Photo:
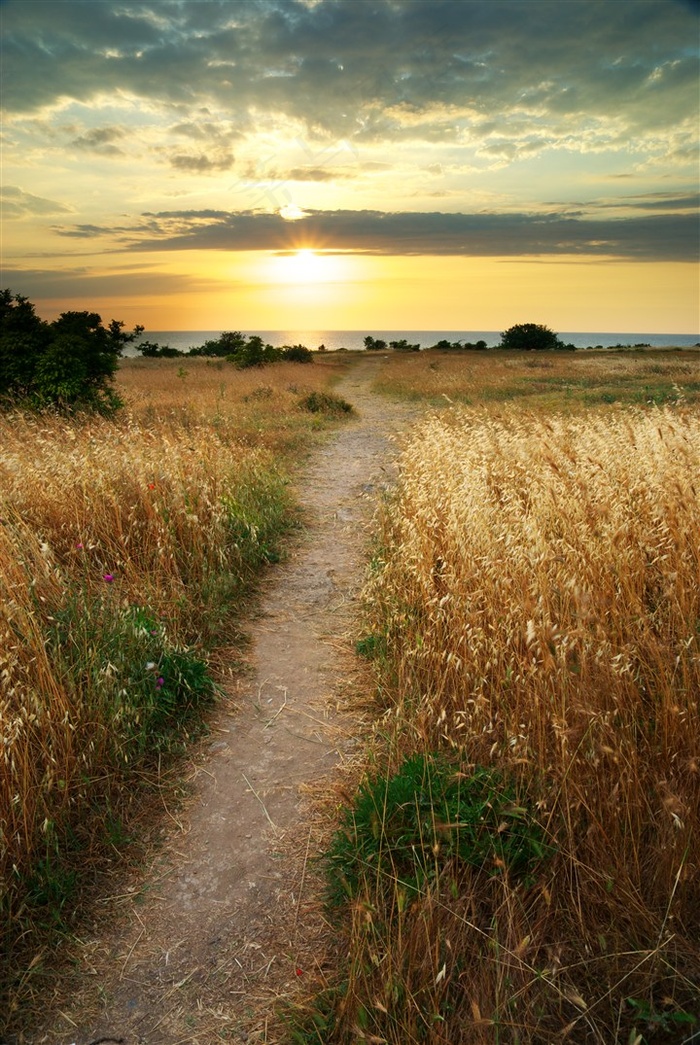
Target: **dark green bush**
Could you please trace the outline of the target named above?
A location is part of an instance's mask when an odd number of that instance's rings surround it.
[[[10,406],[19,405],[39,408],[52,407],[69,411],[87,408],[110,414],[122,404],[113,387],[114,376],[123,347],[140,334],[144,328],[137,326],[132,333],[124,333],[124,323],[113,320],[105,328],[99,315],[91,312],[65,312],[50,324],[36,316],[34,307],[29,300],[6,289],[0,292],[0,401]]]
[[[282,349],[282,358],[286,361],[305,363],[309,363],[313,362],[313,353],[305,346],[301,344],[291,346],[284,346]]]
[[[503,349],[529,350],[548,350],[561,349],[565,347],[556,334],[545,325],[530,323],[513,325],[501,334],[501,342],[499,347]]]

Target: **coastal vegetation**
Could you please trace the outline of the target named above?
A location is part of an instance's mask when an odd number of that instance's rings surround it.
[[[39,318],[32,303],[25,297],[5,289],[0,292],[0,405],[19,405],[36,409],[50,407],[68,411],[87,408],[109,415],[123,404],[114,389],[114,377],[124,346],[139,336],[144,328],[138,326],[129,334],[121,321],[113,320],[105,327],[99,314],[87,311],[68,311],[50,323]]]
[[[466,405],[489,404],[495,408],[500,404],[520,409],[576,411],[618,405],[650,406],[677,405],[691,406],[700,402],[700,354],[695,350],[659,350],[638,348],[638,350],[530,353],[498,350],[453,352],[434,350],[413,355],[394,354],[375,379],[374,388],[385,395],[403,397],[437,406],[450,402]]]
[[[377,682],[377,723],[367,775],[344,812],[327,856],[329,913],[343,933],[340,977],[299,1016],[299,1041],[424,1043],[680,1042],[690,1035],[700,1019],[700,779],[697,738],[700,734],[700,548],[696,537],[700,520],[700,421],[694,409],[654,406],[635,409],[506,411],[500,408],[450,408],[421,422],[401,455],[399,484],[382,511],[364,595],[365,612],[357,651],[374,662]]]
[[[139,353],[147,358],[206,357],[223,358],[240,369],[263,366],[281,361],[308,363],[313,362],[313,352],[302,344],[288,345],[277,347],[264,343],[260,336],[254,335],[247,337],[239,331],[225,331],[217,338],[208,340],[202,345],[185,352],[147,340],[140,340],[136,346]],[[320,346],[319,351],[325,351],[325,346]]]
[[[697,1030],[700,1017],[700,769],[700,631],[700,489],[700,359],[695,351],[541,352],[445,350],[392,353],[376,367],[375,391],[421,402],[427,409],[402,450],[397,487],[380,507],[355,646],[376,673],[375,722],[358,790],[343,793],[325,858],[327,914],[337,946],[334,972],[290,1017],[289,1038],[296,1043],[470,1045],[554,1041],[674,1045]],[[298,520],[288,482],[295,463],[327,424],[353,409],[331,389],[354,355],[322,352],[310,367],[283,360],[266,369],[233,365],[226,355],[120,359],[111,387],[124,408],[115,413],[7,409],[0,417],[0,830],[0,944],[6,956],[4,1009],[9,1022],[28,995],[39,996],[56,940],[75,931],[85,887],[97,888],[105,868],[129,852],[142,811],[154,799],[241,652],[240,628],[257,575],[283,553],[283,537]]]
[[[282,362],[270,371],[238,370],[218,360],[123,359],[114,375],[114,393],[125,406],[115,415],[10,409],[0,416],[0,941],[3,956],[1,1013],[8,1020],[28,995],[39,996],[54,944],[75,926],[81,896],[129,847],[143,809],[159,797],[171,760],[202,727],[202,709],[210,705],[241,652],[241,619],[258,573],[282,554],[282,537],[298,520],[288,481],[294,464],[332,418],[345,415],[329,390],[346,361],[329,355],[319,367]]]

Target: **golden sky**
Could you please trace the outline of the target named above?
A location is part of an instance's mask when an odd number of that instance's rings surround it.
[[[45,319],[68,309],[88,309],[152,329],[359,329],[502,330],[517,322],[542,322],[560,331],[699,332],[697,5],[690,0],[266,0],[100,0],[6,0],[0,6],[3,42],[2,285],[29,297]]]

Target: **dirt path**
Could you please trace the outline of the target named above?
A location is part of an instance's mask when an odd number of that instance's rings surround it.
[[[82,987],[72,1007],[52,1013],[46,1031],[33,1040],[53,1045],[84,1044],[108,1035],[130,1045],[208,1045],[215,1042],[276,1042],[273,1015],[275,998],[290,997],[319,976],[326,931],[311,878],[316,838],[304,791],[353,754],[357,721],[338,710],[354,668],[348,641],[356,593],[363,580],[367,527],[381,490],[391,479],[392,435],[405,428],[412,410],[377,398],[368,390],[382,357],[362,357],[337,389],[356,406],[359,417],[346,425],[315,455],[300,484],[299,496],[310,525],[288,561],[271,572],[262,597],[260,615],[252,626],[251,673],[237,684],[235,712],[219,714],[205,761],[201,764],[182,832],[175,833],[158,868],[128,898],[124,931],[112,941],[87,948]]]

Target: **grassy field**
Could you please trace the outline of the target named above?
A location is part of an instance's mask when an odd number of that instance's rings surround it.
[[[615,404],[635,405],[696,404],[700,402],[700,350],[644,350],[524,353],[500,351],[431,351],[418,354],[397,354],[390,356],[375,388],[384,394],[424,400],[437,405],[444,404],[446,398],[467,405],[506,403],[534,409],[566,408],[571,410]]]
[[[291,464],[328,423],[328,415],[303,406],[317,404],[346,364],[339,358],[324,358],[312,365],[285,364],[244,373],[224,363],[126,360],[118,374],[118,388],[128,406],[115,420],[8,414],[0,417],[0,716],[2,739],[0,774],[0,948],[9,1003],[0,1005],[6,1013],[35,988],[55,938],[70,929],[78,896],[108,850],[114,858],[127,840],[139,794],[156,784],[162,760],[200,725],[202,708],[216,698],[217,666],[235,661],[242,609],[258,571],[279,555],[280,538],[296,519],[287,483]]]
[[[328,853],[330,910],[344,931],[341,979],[315,1000],[299,1024],[298,1041],[447,1045],[682,1042],[700,1026],[700,418],[688,392],[698,363],[684,354],[530,357],[487,353],[426,355],[387,358],[379,387],[416,398],[485,401],[485,407],[443,409],[420,424],[403,451],[397,494],[383,509],[365,594],[365,618],[357,650],[376,663],[379,715],[368,773]],[[643,398],[652,372],[663,387],[678,379],[676,405],[660,409]],[[643,407],[600,406],[599,389]],[[532,388],[547,379],[562,382],[557,392]]]

